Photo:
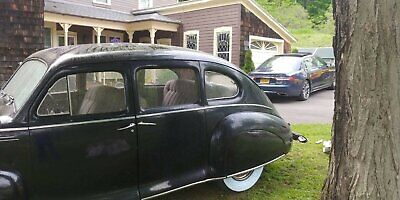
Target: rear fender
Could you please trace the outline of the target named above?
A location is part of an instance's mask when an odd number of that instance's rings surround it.
[[[280,118],[266,113],[256,112],[240,112],[228,116],[219,123],[213,133],[210,148],[210,156],[211,172],[217,177],[226,176],[255,167],[266,163],[286,153],[291,149],[292,137],[290,126]]]
[[[23,186],[22,180],[18,174],[10,172],[4,171],[0,171],[0,199],[3,200],[17,200],[24,199],[24,195]]]

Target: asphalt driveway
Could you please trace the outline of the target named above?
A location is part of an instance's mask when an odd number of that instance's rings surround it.
[[[273,103],[278,111],[286,121],[292,124],[309,123],[332,123],[333,119],[334,109],[334,90],[323,90],[312,94],[307,101],[297,101],[296,99],[279,97],[270,98]]]

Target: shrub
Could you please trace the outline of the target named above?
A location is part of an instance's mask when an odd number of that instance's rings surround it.
[[[245,52],[244,65],[242,68],[243,71],[247,73],[248,73],[254,70],[255,68],[254,64],[252,60],[252,54],[251,50],[248,50]]]

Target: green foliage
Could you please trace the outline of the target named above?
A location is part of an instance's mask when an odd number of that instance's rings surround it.
[[[298,53],[300,51],[296,48],[293,48],[292,51],[292,53]]]
[[[310,19],[316,27],[320,26],[321,24],[325,24],[328,19],[326,15],[325,14],[327,10],[332,3],[331,4],[331,0],[298,0],[298,3],[300,3],[307,11],[310,17]]]
[[[257,0],[259,4],[263,6],[266,10],[292,33],[299,42],[292,44],[292,48],[299,47],[325,47],[332,46],[332,40],[334,32],[334,21],[332,11],[332,7],[330,4],[326,4],[326,0],[320,0],[323,3],[314,2],[319,0]],[[304,8],[317,9],[319,5],[321,7],[318,15],[322,12],[324,22],[317,25],[316,26],[317,18],[313,20],[309,11]],[[326,5],[327,8],[323,7]]]
[[[244,65],[242,68],[243,71],[247,73],[249,73],[255,69],[255,68],[254,64],[252,60],[252,54],[251,50],[248,50],[245,52]]]

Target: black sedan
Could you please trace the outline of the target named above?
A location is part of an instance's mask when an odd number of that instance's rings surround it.
[[[267,95],[275,95],[296,97],[300,100],[307,100],[312,92],[327,88],[330,89],[335,89],[335,68],[327,65],[321,58],[307,54],[284,54],[274,56],[267,60],[254,71],[249,74]]]
[[[152,45],[120,44],[103,44],[62,47],[40,51],[27,58],[1,91],[0,102],[0,199],[149,199],[196,184],[211,181],[220,181],[223,186],[235,192],[242,192],[252,187],[260,177],[264,166],[289,153],[293,140],[306,141],[305,137],[292,133],[289,123],[285,122],[259,87],[244,73],[227,61],[202,53],[182,48]]]

